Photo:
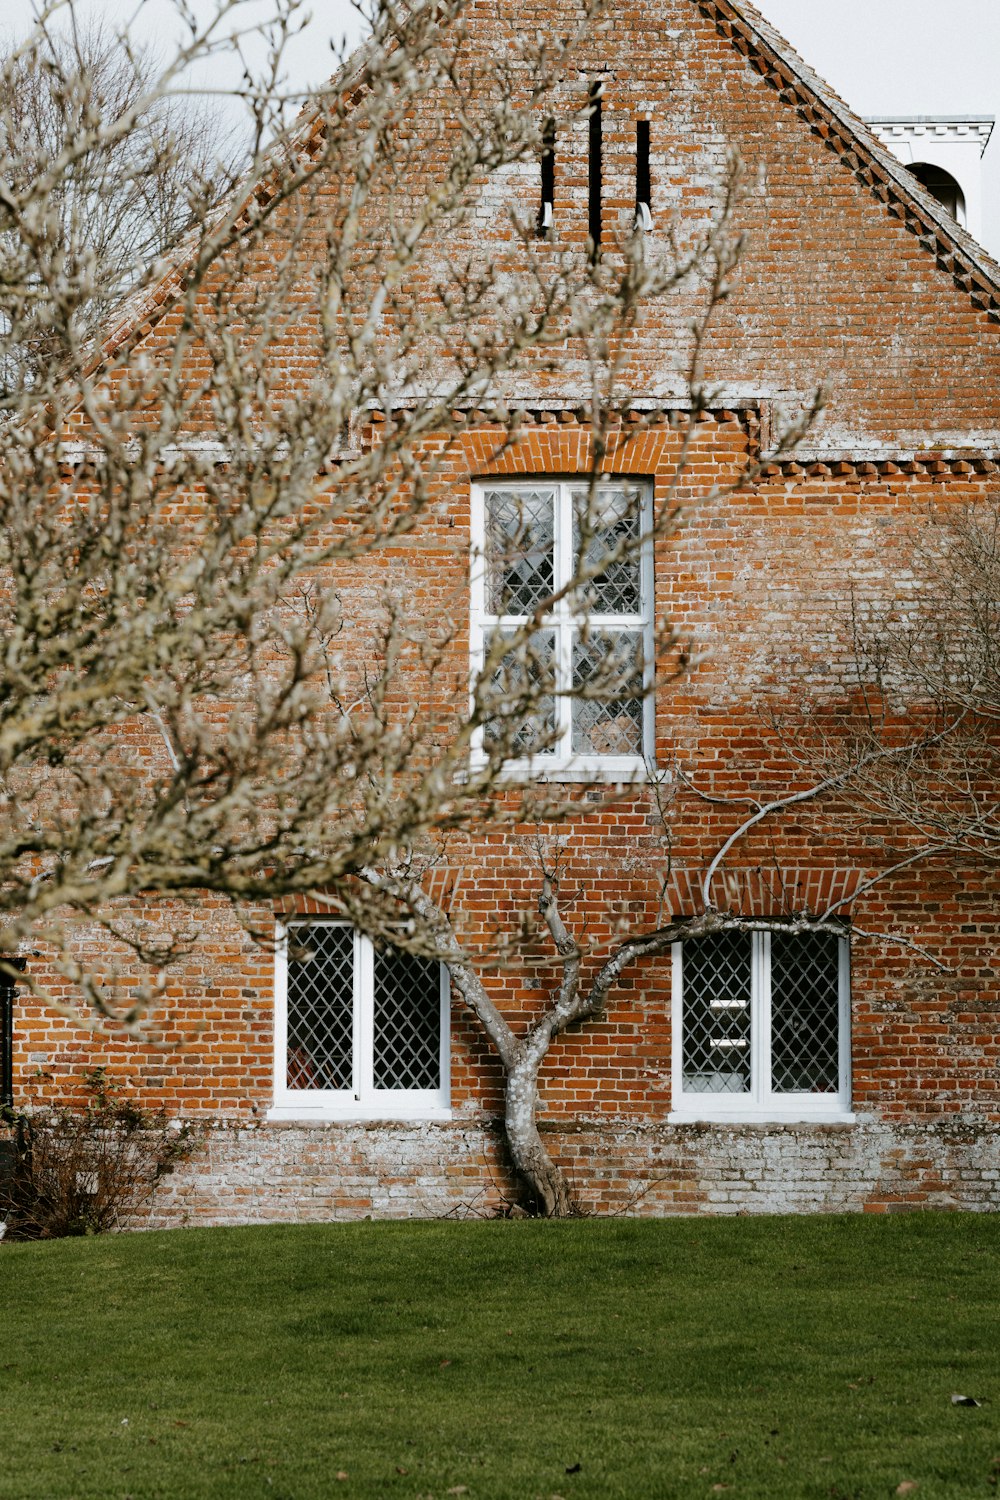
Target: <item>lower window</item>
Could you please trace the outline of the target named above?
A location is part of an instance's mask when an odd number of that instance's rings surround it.
[[[760,932],[729,931],[673,946],[673,1110],[675,1117],[705,1119],[796,1119],[843,1117],[850,1110],[849,1045],[849,940],[834,932],[789,933],[778,929]]]
[[[347,924],[334,920],[294,923],[278,933],[275,981],[275,1102],[271,1117],[432,1117],[448,1111],[448,1030],[449,990],[445,965],[389,946],[381,948]]]

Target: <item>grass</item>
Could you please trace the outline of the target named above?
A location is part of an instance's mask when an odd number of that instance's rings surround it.
[[[0,1496],[21,1499],[264,1497],[273,1500],[366,1496],[564,1497],[755,1497],[834,1500],[890,1496],[909,1481],[915,1500],[996,1494],[1000,1469],[999,1221],[991,1217],[918,1215],[908,1217],[336,1225],[189,1231],[0,1247]],[[985,1398],[982,1408],[955,1407],[953,1391]]]

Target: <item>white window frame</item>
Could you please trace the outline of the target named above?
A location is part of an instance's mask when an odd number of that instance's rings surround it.
[[[838,938],[838,1033],[839,1088],[836,1093],[776,1093],[770,1087],[771,1031],[771,930],[751,933],[751,1087],[748,1094],[740,1094],[684,1091],[683,1078],[683,942],[672,943],[672,1109],[668,1117],[671,1123],[714,1122],[852,1122],[855,1118],[851,1108],[850,995],[850,941],[847,934]]]
[[[440,1088],[436,1090],[378,1089],[373,1086],[374,982],[374,946],[372,940],[354,928],[353,979],[353,1081],[350,1090],[288,1088],[287,1081],[288,983],[288,941],[291,928],[321,925],[351,926],[340,919],[310,917],[276,926],[274,996],[274,1102],[266,1117],[270,1120],[354,1120],[387,1119],[430,1120],[450,1118],[450,980],[446,964],[440,963]]]
[[[579,610],[567,594],[539,624],[539,630],[553,630],[556,640],[556,711],[559,743],[553,752],[520,757],[510,762],[504,772],[512,779],[547,779],[625,783],[648,780],[655,767],[655,706],[653,690],[655,674],[654,567],[651,532],[653,517],[653,490],[651,481],[609,473],[600,477],[597,487],[627,487],[641,491],[640,593],[643,611],[635,615],[615,615]],[[621,755],[575,752],[572,748],[572,699],[566,691],[572,684],[572,636],[583,616],[594,629],[641,633],[645,663],[641,754]],[[483,480],[473,483],[471,494],[472,567],[471,572],[470,666],[473,685],[481,675],[489,633],[498,628],[517,629],[525,616],[495,615],[486,610],[486,492],[553,488],[556,492],[554,520],[554,592],[558,592],[573,575],[573,531],[572,492],[589,487],[589,476],[520,475],[516,480]],[[473,766],[484,762],[484,726],[477,727],[471,742]]]

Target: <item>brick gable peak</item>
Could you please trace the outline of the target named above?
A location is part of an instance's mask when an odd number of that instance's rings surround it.
[[[865,124],[748,0],[690,0],[697,10],[719,30],[812,130],[907,228],[990,320],[1000,324],[1000,267],[985,251],[905,169]],[[110,334],[94,345],[88,375],[147,336],[185,289],[185,272],[197,245],[195,230],[165,258],[163,272],[155,283],[141,287],[121,305]],[[314,159],[322,149],[327,124],[320,104],[308,102],[291,132],[267,156],[253,177],[234,187],[221,214],[239,197],[247,208],[255,198],[263,205],[278,192],[274,180],[291,158]],[[347,103],[359,104],[366,93],[366,74],[379,47],[372,41],[362,43],[346,60],[327,86]]]

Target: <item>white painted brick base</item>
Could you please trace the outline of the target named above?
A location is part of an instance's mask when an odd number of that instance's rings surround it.
[[[545,1129],[547,1143],[569,1172],[580,1206],[591,1212],[645,1215],[889,1211],[925,1207],[1000,1210],[1000,1136],[990,1124],[963,1122],[907,1124],[870,1119],[850,1125],[667,1125],[625,1120],[585,1121]],[[146,1221],[152,1226],[312,1221],[489,1214],[516,1195],[503,1163],[497,1131],[483,1124],[219,1125],[210,1129],[195,1156],[164,1181]]]

